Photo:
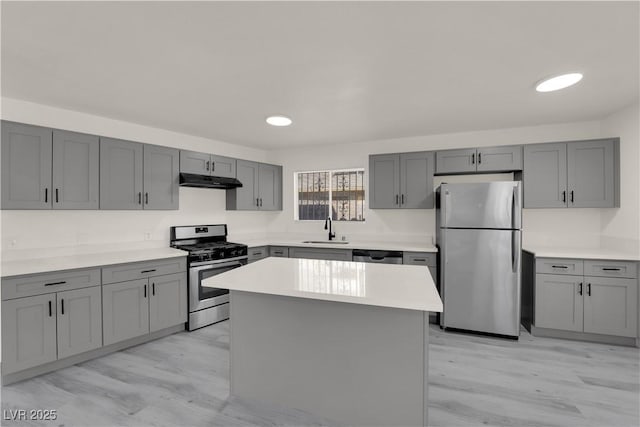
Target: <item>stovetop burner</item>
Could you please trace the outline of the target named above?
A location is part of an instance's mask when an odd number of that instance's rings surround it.
[[[189,252],[188,260],[190,263],[199,262],[213,261],[247,256],[247,245],[236,243],[226,241],[226,225],[206,225],[204,226],[191,226],[171,227],[171,246],[180,249],[185,250]]]

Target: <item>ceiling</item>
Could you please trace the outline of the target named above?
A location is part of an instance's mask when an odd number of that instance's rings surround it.
[[[264,149],[273,149],[310,144],[330,144],[454,132],[599,119],[636,101],[639,90],[639,2],[108,2],[2,2],[1,92],[5,96]],[[542,94],[533,89],[540,78],[571,71],[582,71],[586,77],[577,86],[558,92]],[[272,113],[291,116],[295,123],[287,128],[270,127],[263,119]]]

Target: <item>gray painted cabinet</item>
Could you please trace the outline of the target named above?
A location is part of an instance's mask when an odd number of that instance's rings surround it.
[[[144,209],[169,210],[177,210],[179,206],[179,150],[171,148],[145,144],[143,149],[144,157],[144,177],[143,181],[144,195]]]
[[[434,208],[433,180],[434,166],[434,156],[432,152],[413,152],[409,153],[373,155],[369,156],[369,208],[376,209],[400,208],[425,209]]]
[[[467,149],[444,150],[436,152],[436,174],[442,174],[467,173],[476,171],[476,148],[469,148]]]
[[[227,157],[185,150],[181,150],[179,155],[180,157],[180,164],[179,166],[180,172],[224,177],[236,178],[236,159]]]
[[[289,257],[289,249],[288,247],[280,246],[270,246],[269,249],[269,256],[272,257]]]
[[[100,138],[100,209],[135,210],[143,209],[143,144],[134,142],[107,138]]]
[[[582,276],[546,274],[536,274],[535,301],[535,327],[575,331],[583,331],[584,285]]]
[[[289,258],[317,259],[322,260],[352,261],[352,250],[348,249],[335,249],[315,248],[289,247]]]
[[[637,317],[637,281],[633,279],[596,277],[585,276],[584,328],[584,332],[629,337],[636,337]]]
[[[19,371],[56,360],[57,356],[56,341],[56,295],[56,293],[2,301],[2,375]]]
[[[101,286],[95,286],[87,288],[65,291],[57,293],[57,353],[59,359],[102,347],[102,319]]]
[[[214,176],[236,178],[236,174],[237,160],[233,158],[215,155],[211,155],[211,175]]]
[[[52,177],[52,129],[3,121],[1,133],[2,181],[2,209],[51,209],[52,189],[51,185]]]
[[[608,139],[559,143],[525,145],[524,151],[523,190],[524,208],[551,208],[574,207],[578,208],[597,207],[619,207],[619,139]]]
[[[518,171],[523,169],[523,163],[522,146],[518,145],[512,146],[503,146],[472,148],[438,151],[436,154],[436,174],[458,174],[478,172],[495,172]]]
[[[249,247],[248,250],[248,263],[251,263],[267,257],[270,256],[269,251],[270,250],[269,246],[261,246],[257,247]]]
[[[185,272],[155,277],[149,279],[151,291],[151,295],[149,299],[149,331],[153,332],[183,323],[187,322],[187,279]]]
[[[130,281],[104,285],[102,287],[103,319],[103,334],[104,346],[149,333],[149,328],[148,279],[139,279]]]
[[[229,190],[226,191],[226,210],[282,210],[282,167],[280,166],[242,160],[237,160],[236,177],[243,185],[242,187]]]

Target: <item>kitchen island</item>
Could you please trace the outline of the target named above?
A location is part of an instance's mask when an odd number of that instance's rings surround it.
[[[230,338],[230,374],[231,394],[245,399],[265,402],[309,412],[349,425],[427,425],[428,351],[428,312],[442,312],[442,303],[427,267],[271,257],[204,280],[203,286],[229,289],[231,301]]]

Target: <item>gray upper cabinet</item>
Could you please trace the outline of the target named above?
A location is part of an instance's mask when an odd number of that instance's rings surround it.
[[[432,152],[410,152],[412,153],[369,155],[369,207],[373,209],[418,208],[425,209],[434,207],[433,183],[434,163],[434,156]]]
[[[57,292],[57,346],[59,359],[102,347],[102,317],[101,286],[87,288],[61,292]]]
[[[143,182],[144,192],[144,209],[156,209],[177,210],[179,206],[179,150],[171,148],[144,144],[144,178]]]
[[[619,206],[619,164],[619,142],[610,139],[608,140],[596,140],[568,143],[567,148],[568,174],[567,178],[568,186],[568,202],[570,207],[610,207]]]
[[[539,144],[525,145],[524,150],[523,193],[523,208],[555,208],[567,206],[567,152],[565,143],[555,143],[553,144]]]
[[[469,149],[462,149],[438,151],[436,154],[436,174],[444,174],[467,173],[476,171],[476,150],[474,147]]]
[[[142,209],[143,175],[143,145],[135,142],[105,138],[101,138],[100,143],[100,209],[136,210]]]
[[[2,375],[19,371],[56,360],[57,356],[56,341],[56,297],[55,293],[11,300],[2,302]]]
[[[203,175],[208,175],[224,177],[236,178],[236,159],[227,157],[185,150],[180,150],[180,164],[179,168],[181,173],[189,173]]]
[[[106,285],[102,285],[103,321],[103,337],[105,346],[149,333],[148,278]]]
[[[52,155],[52,130],[45,128],[3,121],[1,134],[2,138],[1,150],[2,162],[2,209],[51,209]]]
[[[244,186],[226,191],[226,210],[282,210],[282,167],[280,166],[261,163],[243,160],[237,160],[236,177]]]
[[[99,205],[99,140],[97,136],[65,131],[53,130],[53,162],[52,193],[53,209],[98,209]]]
[[[149,279],[151,290],[151,294],[149,300],[149,325],[150,332],[153,332],[183,323],[187,322],[187,277],[185,272],[155,277]]]
[[[490,172],[499,172],[518,171],[523,169],[523,163],[522,146],[517,145],[515,146],[505,146],[487,147],[462,149],[438,151],[436,154],[436,174],[461,174],[479,172],[487,173]]]

